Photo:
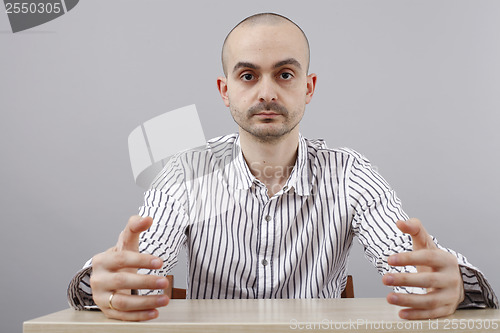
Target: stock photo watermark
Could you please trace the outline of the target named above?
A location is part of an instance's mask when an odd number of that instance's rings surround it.
[[[8,17],[13,34],[14,33],[26,30],[43,24],[53,20],[65,14],[74,8],[78,4],[79,0],[33,0],[35,1],[25,0],[18,1],[12,0],[4,0],[5,9],[5,13]]]
[[[497,321],[485,319],[429,319],[425,321],[411,321],[389,322],[379,321],[375,322],[362,319],[350,320],[342,322],[336,322],[332,320],[326,319],[319,321],[299,321],[295,319],[290,319],[290,329],[299,331],[318,330],[343,331],[350,331],[367,330],[371,331],[404,330],[411,331],[434,330],[448,330],[451,332],[458,330],[476,330],[493,331],[498,330],[499,324]]]

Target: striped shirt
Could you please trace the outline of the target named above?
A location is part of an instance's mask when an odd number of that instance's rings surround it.
[[[153,271],[141,269],[139,273],[167,275],[176,263],[179,251],[187,250],[188,266],[187,298],[339,298],[345,286],[348,256],[355,236],[364,248],[365,256],[382,275],[388,272],[416,272],[415,267],[392,267],[387,264],[388,255],[412,250],[411,237],[397,229],[395,221],[408,219],[396,194],[363,156],[350,149],[329,149],[323,140],[309,140],[300,135],[296,162],[284,187],[270,198],[266,186],[251,173],[243,157],[237,133],[209,140],[205,148],[182,152],[172,157],[144,195],[144,203],[139,210],[139,215],[153,217],[153,226],[140,235],[140,251],[159,256],[165,262],[161,269]],[[467,295],[461,307],[498,307],[496,296],[481,272],[473,266],[460,254],[440,246],[434,238],[437,246],[457,256]],[[73,278],[68,289],[69,304],[78,309],[93,305],[89,281],[91,261]],[[397,292],[423,293],[422,288],[396,288]],[[140,294],[152,294],[160,291],[141,290]]]

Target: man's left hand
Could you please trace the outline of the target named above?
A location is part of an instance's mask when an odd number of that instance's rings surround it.
[[[457,307],[464,300],[464,292],[463,283],[457,260],[455,256],[438,248],[433,241],[418,219],[411,219],[407,221],[397,221],[397,227],[403,232],[412,235],[413,251],[395,254],[388,257],[388,264],[394,266],[417,266],[417,273],[386,273],[382,280],[385,285],[407,287],[420,287],[428,289],[426,294],[413,294],[391,293],[386,297],[389,303],[407,308],[400,311],[399,316],[404,319],[428,319],[446,316],[454,313]]]

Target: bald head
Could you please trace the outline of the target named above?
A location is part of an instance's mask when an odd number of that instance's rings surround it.
[[[285,24],[293,26],[303,37],[307,61],[306,74],[309,67],[309,63],[310,53],[308,40],[304,32],[299,26],[289,19],[281,15],[273,13],[260,13],[248,17],[236,25],[229,33],[226,37],[223,44],[221,57],[222,61],[222,65],[225,76],[228,74],[227,63],[228,63],[227,58],[228,49],[235,31],[246,29],[250,29],[253,27],[262,26],[260,25],[276,26]]]

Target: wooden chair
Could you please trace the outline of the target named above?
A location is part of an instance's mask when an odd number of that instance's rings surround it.
[[[341,295],[341,298],[354,298],[354,294],[353,281],[352,275],[348,275],[347,278],[346,286]]]
[[[164,289],[164,294],[168,296],[169,296],[170,299],[185,299],[186,297],[186,289],[176,288],[172,287],[174,286],[174,276],[172,275],[168,275],[166,276],[169,282],[169,285],[167,289]]]
[[[186,299],[186,289],[174,288],[174,275],[166,275],[169,282],[169,287],[163,291],[169,298],[174,299]],[[341,295],[341,298],[354,298],[353,281],[352,276],[348,274],[346,286]]]

